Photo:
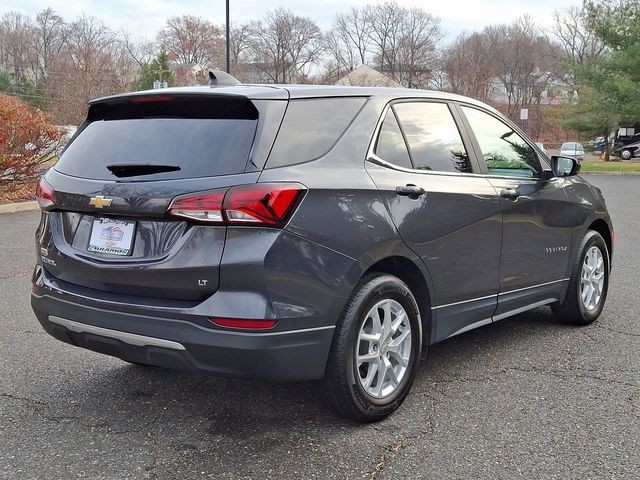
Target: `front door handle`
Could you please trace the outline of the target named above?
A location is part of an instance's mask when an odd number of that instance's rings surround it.
[[[427,192],[423,188],[412,184],[408,184],[405,186],[397,186],[395,190],[396,194],[402,196],[407,196],[411,199],[417,199],[421,196]]]
[[[510,199],[514,200],[518,198],[520,195],[516,189],[510,188],[505,188],[507,189],[502,189],[500,192],[500,196],[503,198]]]

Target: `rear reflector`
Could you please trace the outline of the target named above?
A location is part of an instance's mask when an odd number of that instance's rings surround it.
[[[256,225],[278,227],[283,226],[289,218],[299,200],[307,189],[298,183],[282,184],[275,183],[269,184],[265,183],[232,187],[228,189],[222,189],[181,196],[174,199],[168,209],[169,215],[185,218],[198,222],[213,224],[244,225]]]
[[[220,318],[214,318],[216,317],[208,319],[213,323],[219,326],[231,328],[235,328],[252,330],[271,329],[276,325],[276,320],[250,320],[242,319]]]
[[[38,203],[41,210],[48,210],[52,209],[55,205],[55,192],[52,186],[41,177],[37,185],[36,192],[36,198]]]

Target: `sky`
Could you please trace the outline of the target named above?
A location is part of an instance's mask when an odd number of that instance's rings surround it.
[[[56,0],[1,0],[0,15],[14,9],[33,16],[38,12],[49,6],[66,19],[70,20],[83,13],[98,17],[116,30],[123,29],[137,36],[151,40],[169,17],[186,14],[205,17],[217,24],[223,24],[225,19],[225,0]],[[527,0],[455,0],[451,1],[409,0],[397,0],[399,4],[406,6],[418,6],[441,18],[442,29],[446,39],[453,39],[462,31],[470,32],[491,24],[509,23],[527,12],[541,26],[550,25],[554,11],[581,4],[581,0]],[[382,2],[375,0],[231,0],[231,22],[244,22],[261,18],[266,12],[282,5],[298,14],[310,17],[316,21],[322,29],[329,29],[335,14],[352,6]]]

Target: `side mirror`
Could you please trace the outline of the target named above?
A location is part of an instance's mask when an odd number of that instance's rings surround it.
[[[551,158],[552,168],[553,172],[556,177],[562,177],[573,176],[579,173],[581,166],[577,160],[573,158],[561,156],[552,156]]]

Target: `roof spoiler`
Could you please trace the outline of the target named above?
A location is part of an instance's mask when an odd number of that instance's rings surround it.
[[[210,70],[208,74],[209,78],[209,82],[208,83],[210,87],[217,86],[226,86],[239,85],[242,83],[231,75],[223,71],[217,70]]]

